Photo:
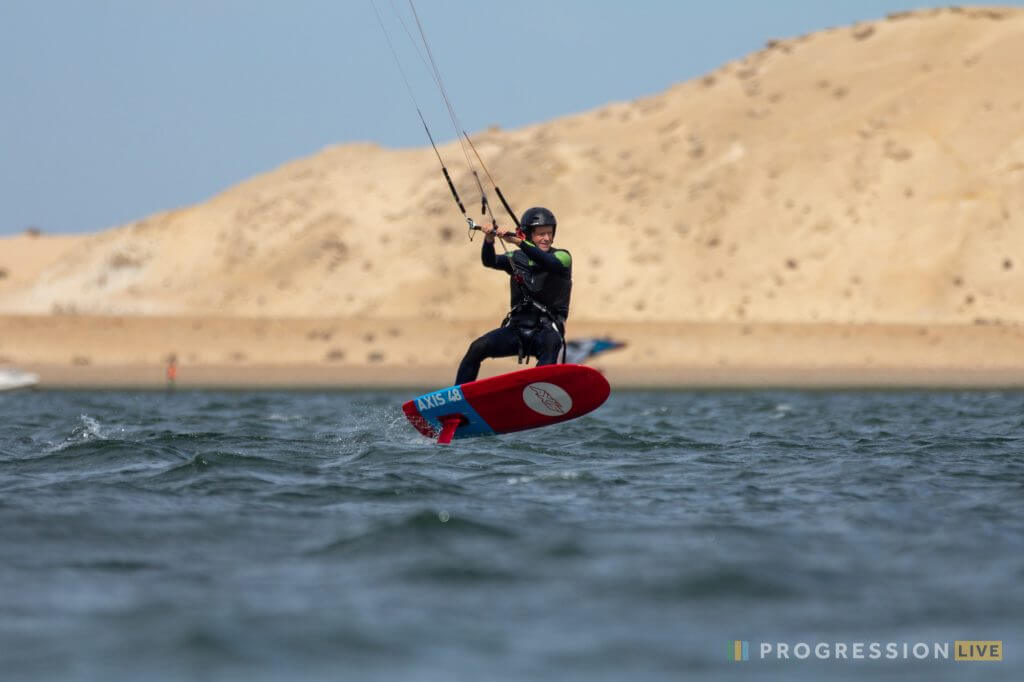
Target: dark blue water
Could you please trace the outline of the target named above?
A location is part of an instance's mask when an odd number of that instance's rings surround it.
[[[580,420],[516,436],[460,441],[438,448],[409,427],[398,408],[406,393],[201,393],[39,392],[0,395],[0,680],[232,680],[1023,679],[1024,666],[1024,393],[616,392],[602,409]],[[952,642],[956,640],[1003,640],[1003,662],[867,658],[868,644]],[[760,643],[865,643],[863,660],[759,658]],[[749,640],[750,661],[732,661],[733,640]]]

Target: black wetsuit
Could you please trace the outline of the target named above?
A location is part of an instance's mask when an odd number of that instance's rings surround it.
[[[485,239],[481,251],[481,258],[484,266],[504,271],[510,275],[511,310],[502,325],[477,339],[471,344],[458,369],[455,385],[476,380],[482,360],[489,357],[528,356],[538,357],[537,366],[557,363],[564,340],[564,325],[568,315],[572,284],[572,263],[569,251],[553,248],[547,253],[530,242],[524,240],[517,250],[508,255],[496,255],[493,242]]]

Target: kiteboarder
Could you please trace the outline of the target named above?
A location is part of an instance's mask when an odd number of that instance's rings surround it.
[[[511,309],[499,328],[492,330],[472,342],[458,368],[455,385],[476,380],[481,363],[486,358],[518,356],[520,362],[531,356],[536,357],[538,366],[558,363],[561,352],[564,360],[564,325],[568,316],[572,282],[572,260],[569,251],[553,247],[557,222],[552,212],[544,207],[534,207],[527,210],[519,221],[521,232],[499,232],[495,225],[479,228],[486,234],[480,251],[483,266],[503,271],[510,275]],[[495,255],[495,237],[517,247],[516,251]]]

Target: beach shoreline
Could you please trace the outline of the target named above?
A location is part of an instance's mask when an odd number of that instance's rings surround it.
[[[39,389],[54,390],[96,389],[101,390],[314,390],[406,390],[423,392],[452,384],[454,367],[438,366],[409,368],[385,367],[326,367],[319,365],[201,365],[180,370],[173,384],[167,381],[159,365],[118,365],[83,367],[44,365],[27,365],[22,368],[40,376]],[[899,390],[914,389],[937,390],[1024,390],[1024,368],[967,369],[895,368],[775,367],[740,367],[720,368],[675,366],[634,368],[624,367],[602,367],[599,362],[597,366],[616,390]],[[508,366],[492,363],[481,372],[481,378],[527,367],[513,363]]]
[[[432,388],[449,385],[468,342],[494,325],[492,320],[189,317],[19,316],[0,316],[0,363],[39,374],[39,388],[165,389],[168,358],[177,358],[177,388]],[[1024,328],[1014,325],[829,324],[680,322],[616,323],[571,321],[567,337],[608,336],[627,343],[624,349],[600,355],[588,362],[605,373],[615,388],[1024,388]],[[485,361],[480,377],[524,369],[513,357]]]

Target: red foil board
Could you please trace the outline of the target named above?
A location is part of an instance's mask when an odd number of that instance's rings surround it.
[[[610,387],[605,377],[592,368],[583,365],[555,364],[522,370],[464,384],[460,387],[466,400],[496,433],[505,433],[545,426],[582,416],[603,404],[610,394]]]

